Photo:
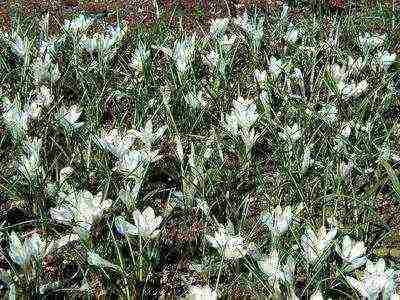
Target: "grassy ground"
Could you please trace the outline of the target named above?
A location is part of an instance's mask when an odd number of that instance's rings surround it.
[[[26,2],[8,3],[0,15],[4,27],[0,37],[0,97],[1,101],[0,138],[0,244],[1,292],[9,298],[116,297],[123,299],[186,299],[241,298],[262,299],[354,299],[358,297],[394,299],[399,288],[400,242],[399,124],[400,110],[400,12],[394,3],[358,1],[328,3],[289,1],[289,7],[276,3],[241,1],[237,4],[212,1],[150,2],[137,6],[115,1],[113,8],[89,2],[49,4],[32,11]],[[65,23],[79,16],[83,8],[86,12],[73,25]],[[110,24],[117,24],[121,30],[110,31]],[[231,15],[217,24],[211,20]]]

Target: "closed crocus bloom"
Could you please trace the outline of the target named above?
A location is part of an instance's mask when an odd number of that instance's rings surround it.
[[[217,232],[214,233],[214,236],[206,235],[206,238],[213,248],[217,249],[222,256],[227,259],[237,259],[242,257],[246,255],[245,246],[243,240],[240,236],[227,233],[225,227],[220,227]]]
[[[385,262],[382,258],[375,263],[368,260],[366,264],[366,268],[363,276],[361,280],[358,280],[350,276],[346,276],[346,279],[353,288],[359,292],[361,296],[369,300],[373,300],[378,299],[379,295],[385,288],[393,279],[395,275],[394,269],[389,269],[385,270]]]
[[[78,105],[73,105],[68,109],[64,107],[61,108],[59,113],[58,116],[60,124],[64,129],[68,131],[75,130],[81,127],[84,123],[82,122],[77,122],[77,121],[80,117],[82,111]]]
[[[222,48],[225,52],[226,51],[230,50],[233,44],[235,43],[236,39],[236,35],[232,35],[229,37],[226,35],[225,35],[220,39],[219,44]]]
[[[137,48],[133,57],[131,64],[130,64],[132,68],[139,72],[143,72],[143,69],[144,65],[150,56],[150,50],[148,50],[142,45],[140,45],[139,48]]]
[[[80,14],[78,17],[72,20],[66,20],[64,23],[64,29],[67,31],[71,31],[75,33],[79,31],[85,31],[93,22],[94,21],[90,18],[86,18],[83,14]]]
[[[359,242],[352,241],[350,237],[346,235],[343,239],[342,242],[342,247],[340,248],[338,244],[336,247],[336,251],[341,257],[344,261],[350,265],[351,269],[355,269],[365,264],[367,260],[367,259],[364,255],[366,251],[366,247],[364,246],[364,242],[361,241]]]
[[[12,232],[10,236],[9,254],[12,261],[22,267],[26,267],[32,259],[38,260],[42,259],[45,255],[49,253],[52,247],[52,244],[46,244],[41,238],[38,233],[34,233],[28,237],[26,237],[23,244],[15,232]]]
[[[134,224],[129,223],[122,217],[118,217],[115,222],[116,227],[119,233],[125,235],[139,235],[145,238],[155,238],[159,236],[160,230],[158,229],[162,221],[162,216],[156,217],[154,211],[151,207],[147,207],[142,213],[138,210],[135,210],[133,213]]]
[[[177,68],[180,73],[183,73],[187,71],[190,66],[191,61],[195,50],[195,34],[194,34],[190,37],[188,37],[182,41],[176,41],[173,54],[173,58],[175,62]]]
[[[272,211],[272,213],[268,212],[264,213],[261,217],[262,222],[267,225],[269,229],[274,236],[277,236],[282,234],[287,231],[289,227],[292,222],[292,217],[293,217],[292,213],[291,208],[290,206],[285,207],[283,211],[280,205],[279,205]]]
[[[349,176],[352,170],[354,165],[352,161],[347,162],[349,163],[341,162],[339,165],[338,172],[341,177],[345,178]]]
[[[216,291],[214,291],[208,286],[203,287],[191,286],[189,293],[182,299],[189,300],[215,300],[217,299],[217,295]]]
[[[260,84],[264,83],[265,82],[267,78],[267,74],[265,70],[261,71],[260,71],[257,69],[256,68],[254,75],[255,81]]]
[[[224,35],[229,22],[229,18],[218,18],[213,20],[212,21],[210,27],[210,34],[212,38],[218,38]]]
[[[284,69],[284,64],[281,59],[277,59],[273,56],[270,58],[269,71],[274,77],[278,77]]]
[[[239,125],[243,128],[249,129],[256,121],[258,117],[257,108],[256,104],[252,101],[248,100],[246,100],[242,97],[238,97],[238,99],[233,101],[233,108],[234,106],[233,115],[235,116],[237,120]]]
[[[318,258],[322,256],[325,251],[330,245],[335,237],[337,233],[336,227],[333,227],[328,233],[325,226],[321,226],[316,236],[315,232],[307,225],[306,230],[301,239],[301,243],[306,257],[309,262],[312,263],[317,262]]]
[[[331,65],[330,69],[332,78],[336,81],[344,81],[347,77],[347,70],[346,66],[339,66],[339,65],[335,63],[336,64]]]
[[[137,150],[131,150],[124,153],[123,154],[120,158],[116,165],[115,169],[123,173],[125,173],[132,174],[134,177],[136,174],[140,175],[144,170],[144,166],[145,160],[144,156],[142,152]]]
[[[279,137],[286,141],[286,142],[293,143],[300,139],[301,135],[302,135],[302,131],[298,124],[296,122],[294,125],[290,127],[289,125],[283,128],[283,132],[278,133]]]
[[[295,27],[292,23],[289,23],[288,30],[286,34],[286,35],[285,39],[290,43],[296,43],[300,35],[300,33]]]
[[[304,175],[310,167],[314,164],[315,160],[312,158],[311,157],[311,153],[312,145],[307,145],[305,148],[303,156],[303,160],[301,166],[301,170]]]
[[[272,249],[271,254],[258,261],[258,264],[263,273],[265,273],[269,278],[269,282],[275,282],[279,281],[283,283],[292,283],[293,276],[295,269],[295,264],[293,258],[289,256],[285,265],[281,267],[278,251],[276,249]]]
[[[396,53],[389,53],[389,52],[385,50],[384,52],[378,52],[377,57],[377,59],[382,68],[386,71],[387,71],[392,64],[393,64],[396,59]]]

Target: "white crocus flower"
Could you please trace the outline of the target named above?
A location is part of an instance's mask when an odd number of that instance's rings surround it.
[[[261,71],[260,71],[257,69],[256,69],[254,74],[254,78],[256,82],[260,84],[264,84],[266,82],[267,78],[267,72],[265,70]]]
[[[397,55],[396,57],[396,53],[390,53],[386,50],[383,52],[378,52],[377,55],[377,60],[380,66],[386,71],[388,70],[391,65],[395,62]]]
[[[189,293],[182,299],[187,300],[217,300],[217,293],[208,286],[202,287],[192,286],[189,291]]]
[[[229,37],[226,35],[224,35],[218,42],[220,46],[225,53],[229,51],[234,43],[235,43],[236,39],[236,35],[232,35]]]
[[[87,260],[89,264],[97,267],[105,268],[109,268],[114,269],[120,271],[121,269],[120,267],[114,264],[113,264],[107,260],[106,260],[93,251],[90,251],[88,255]]]
[[[338,87],[339,93],[343,95],[345,99],[346,98],[353,97],[357,98],[358,97],[365,92],[368,88],[368,84],[366,80],[364,80],[356,84],[353,82],[349,84],[345,84],[341,82],[337,85]]]
[[[9,254],[12,261],[22,267],[26,267],[32,259],[39,260],[41,259],[53,249],[53,243],[46,244],[41,238],[38,233],[34,233],[25,239],[23,244],[15,232],[12,232],[10,236],[10,243]]]
[[[142,213],[138,210],[133,211],[133,216],[134,224],[129,223],[121,216],[117,217],[115,221],[115,225],[119,233],[123,235],[139,235],[145,238],[150,238],[152,239],[158,237],[160,232],[159,227],[162,221],[162,216],[156,217],[153,208],[147,207]]]
[[[66,181],[68,177],[69,177],[74,173],[74,169],[71,167],[65,167],[61,169],[59,173],[59,185],[62,189],[63,192],[71,191],[72,188],[70,184]]]
[[[361,49],[365,52],[372,50],[377,47],[383,45],[385,37],[385,34],[383,35],[372,34],[368,32],[367,32],[363,34],[365,35],[359,35],[358,39]]]
[[[115,167],[115,170],[117,170],[124,173],[128,173],[133,175],[135,177],[141,177],[140,175],[143,173],[144,169],[144,165],[146,162],[144,155],[141,151],[136,150],[132,150],[123,154],[120,158]]]
[[[53,99],[52,95],[51,94],[50,89],[45,86],[41,86],[40,90],[34,101],[29,105],[28,104],[27,110],[30,115],[32,119],[37,119],[41,112],[42,108],[46,107],[50,105]]]
[[[328,124],[333,124],[336,120],[338,111],[335,105],[331,104],[324,103],[322,106],[321,110],[319,112],[320,115],[323,120]]]
[[[320,290],[318,289],[310,296],[310,300],[324,300],[323,296]]]
[[[300,35],[300,33],[295,27],[292,23],[289,23],[288,30],[286,34],[285,39],[290,43],[296,43]]]
[[[23,111],[17,106],[15,102],[10,102],[8,98],[4,97],[3,104],[4,113],[3,114],[3,119],[7,128],[11,133],[15,141],[21,141],[25,139],[28,128],[28,123],[30,116],[29,112]]]
[[[255,130],[253,129],[248,129],[242,128],[239,132],[239,134],[246,147],[246,151],[247,155],[250,155],[252,147],[254,146],[257,140],[260,136],[260,134],[256,134]]]
[[[112,153],[114,155],[119,158],[123,157],[123,155],[129,151],[129,149],[133,144],[135,139],[134,135],[127,132],[121,131],[115,128],[107,133],[103,131],[102,137],[96,142],[101,146]]]
[[[131,134],[142,141],[146,147],[150,149],[152,145],[158,141],[162,136],[167,128],[167,126],[166,125],[159,127],[154,133],[153,129],[153,125],[152,120],[148,120],[145,125],[145,127],[138,131],[139,130],[129,130],[128,133]]]
[[[328,233],[324,225],[322,225],[319,230],[317,234],[308,226],[307,226],[304,234],[301,239],[301,244],[304,251],[305,256],[309,263],[315,263],[324,253],[329,247],[335,237],[337,233],[337,228],[334,226]]]
[[[207,104],[207,102],[203,99],[202,94],[203,96],[203,92],[201,90],[196,93],[194,92],[190,92],[184,97],[185,101],[193,110],[197,110],[201,108],[204,108]]]
[[[117,43],[121,41],[127,32],[127,26],[122,27],[122,28],[118,25],[114,26],[109,26],[109,27],[106,33],[105,40],[107,40],[106,49],[108,49],[115,45]]]
[[[24,244],[23,245],[19,238],[15,232],[12,232],[10,236],[10,244],[9,255],[12,261],[22,267],[24,267],[30,262],[31,254],[29,251],[29,241],[30,240],[26,239]]]
[[[351,125],[348,121],[347,123],[345,123],[341,130],[340,136],[341,135],[343,138],[348,139],[350,137],[351,131]]]
[[[229,18],[219,18],[212,20],[210,28],[210,34],[211,38],[219,38],[223,36],[224,35],[229,22]]]
[[[150,56],[150,50],[148,50],[142,45],[140,45],[135,51],[132,62],[131,62],[130,66],[138,72],[141,73],[143,72],[144,64],[146,63]]]
[[[283,131],[278,133],[279,137],[291,144],[294,143],[300,139],[302,134],[302,131],[300,127],[296,122],[293,126],[290,126],[288,125],[283,128]]]
[[[238,16],[234,21],[235,24],[243,29],[250,37],[252,45],[254,50],[257,50],[259,47],[264,33],[263,31],[264,17],[260,17],[259,19],[257,15],[253,16],[251,20],[250,20],[246,11],[242,16]]]
[[[345,178],[349,176],[352,170],[354,165],[352,161],[347,162],[349,163],[341,162],[339,165],[339,175],[343,178]]]
[[[385,263],[384,259],[379,259],[375,264],[368,260],[366,264],[366,268],[362,277],[361,281],[349,276],[346,276],[346,280],[348,281],[350,285],[360,293],[363,298],[370,300],[374,300],[378,299],[379,295],[385,288],[393,279],[395,273],[393,269],[389,269],[385,270]]]
[[[307,145],[305,148],[304,152],[303,159],[301,166],[302,175],[303,174],[305,174],[310,167],[314,164],[314,159],[311,158],[311,153],[312,145]]]
[[[350,265],[351,270],[358,268],[366,263],[367,259],[364,255],[366,251],[366,248],[363,241],[357,242],[353,241],[350,237],[346,235],[342,241],[342,247],[340,248],[338,244],[336,247],[336,251],[346,263]]]
[[[219,63],[220,57],[217,51],[213,50],[212,50],[205,56],[207,57],[203,58],[203,62],[210,67],[217,68]]]
[[[247,252],[242,238],[238,235],[234,235],[232,232],[228,232],[223,226],[219,226],[218,230],[214,234],[214,236],[206,235],[206,238],[213,248],[217,249],[221,256],[227,259],[238,259],[246,255]]]
[[[295,264],[294,260],[290,255],[287,259],[286,264],[282,266],[279,258],[279,254],[277,250],[273,249],[269,255],[258,261],[258,265],[264,274],[265,273],[269,278],[267,279],[273,283],[279,283],[277,282],[286,283],[290,283],[292,282],[295,269]]]
[[[181,41],[176,41],[175,43],[173,52],[168,48],[160,48],[163,52],[173,59],[177,68],[178,72],[185,73],[189,69],[193,56],[195,49],[195,39],[196,35],[194,33],[192,36],[185,39]]]
[[[250,25],[248,15],[246,10],[243,14],[244,15],[238,16],[238,17],[234,19],[234,24],[240,27],[245,31],[247,32],[251,31],[251,23]]]
[[[80,116],[82,111],[78,105],[72,105],[68,110],[65,106],[61,108],[59,113],[58,114],[58,120],[61,127],[68,132],[72,132],[80,128],[84,123],[82,122],[77,122]]]
[[[42,140],[35,137],[32,141],[27,141],[24,148],[26,154],[23,156],[18,164],[18,170],[26,178],[30,180],[36,178],[44,173],[43,169],[40,165],[40,152],[42,145]]]
[[[337,82],[341,82],[347,79],[348,73],[347,67],[345,65],[341,66],[335,63],[330,66],[330,72],[333,79]]]
[[[63,203],[58,208],[50,208],[50,214],[53,220],[63,223],[76,225],[78,229],[89,231],[95,219],[99,217],[103,214],[103,211],[111,207],[112,203],[110,199],[103,200],[103,195],[101,191],[97,195],[93,195],[88,191],[75,191],[65,195],[64,193],[60,193]]]
[[[87,18],[82,14],[81,13],[78,17],[72,20],[65,20],[64,25],[64,30],[68,31],[72,31],[73,33],[77,33],[78,31],[82,31],[82,32],[87,30],[89,26],[93,23],[93,20],[91,18]]]
[[[289,64],[284,63],[282,59],[276,59],[273,55],[270,59],[269,68],[268,68],[270,73],[276,78],[283,72],[287,71],[288,65]]]
[[[237,97],[239,98],[233,101],[233,109],[232,113],[235,118],[236,118],[238,123],[242,128],[247,129],[254,125],[258,117],[257,108],[256,104],[253,102],[245,99],[241,97]]]
[[[37,57],[36,58],[31,66],[33,73],[34,83],[36,84],[40,84],[40,82],[45,81],[49,81],[53,83],[57,81],[60,77],[61,76],[58,65],[57,63],[54,64],[51,59],[49,52],[45,52],[47,53],[45,55],[41,55]]]
[[[29,44],[27,38],[22,39],[17,32],[12,34],[13,42],[12,41],[11,44],[13,52],[19,56],[21,58],[25,58],[25,57],[29,50]]]
[[[279,205],[271,212],[264,212],[261,217],[260,216],[262,222],[267,225],[273,236],[278,236],[286,232],[291,224],[292,222],[293,216],[292,211],[290,206],[285,207],[283,211],[280,205]]]

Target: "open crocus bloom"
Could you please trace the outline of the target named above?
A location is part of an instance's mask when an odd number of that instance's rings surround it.
[[[227,233],[225,227],[220,227],[217,232],[215,232],[214,236],[206,235],[206,238],[213,248],[216,248],[224,258],[231,259],[237,259],[242,257],[246,255],[245,246],[243,240],[240,236]]]
[[[108,150],[117,157],[121,158],[127,152],[134,142],[135,139],[133,135],[126,132],[120,132],[116,127],[107,133],[104,131],[98,143]]]
[[[268,212],[264,213],[261,217],[261,221],[266,224],[273,235],[280,235],[287,231],[292,221],[292,214],[291,207],[289,206],[285,207],[284,211],[279,204],[273,211],[272,213]]]
[[[364,246],[364,242],[361,241],[359,242],[352,241],[350,237],[346,235],[343,239],[342,242],[342,248],[340,248],[337,244],[336,251],[340,256],[341,256],[343,260],[351,266],[351,269],[355,269],[361,266],[366,263],[367,259],[364,255],[366,251],[366,247]]]
[[[66,223],[76,223],[76,225],[88,231],[89,231],[95,218],[100,217],[104,211],[110,207],[112,203],[110,199],[102,200],[102,192],[100,192],[96,195],[92,195],[89,191],[81,191],[77,192],[73,192],[67,195],[60,193],[60,195],[63,199],[63,206],[56,208],[51,208],[50,211],[51,217],[55,220],[59,222]]]
[[[311,228],[307,226],[306,230],[301,239],[301,243],[306,257],[309,262],[312,263],[316,262],[319,258],[329,246],[335,237],[337,233],[336,227],[334,227],[327,233],[325,226],[321,226],[318,232],[318,237],[315,233]]]
[[[363,297],[369,300],[373,300],[378,299],[380,292],[384,290],[387,285],[392,281],[393,281],[395,273],[393,269],[389,269],[385,270],[385,262],[382,258],[375,263],[368,260],[366,264],[366,268],[363,276],[361,281],[349,276],[346,276],[346,279],[352,287],[358,291]]]
[[[138,210],[133,211],[133,217],[135,224],[128,223],[123,217],[117,217],[115,224],[117,228],[118,232],[124,235],[139,235],[145,238],[157,238],[160,232],[158,228],[162,221],[162,216],[155,217],[154,211],[151,207],[147,207],[142,213]]]

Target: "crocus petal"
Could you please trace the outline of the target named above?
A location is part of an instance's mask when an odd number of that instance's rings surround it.
[[[350,257],[350,255],[352,248],[351,249],[352,243],[350,237],[346,235],[343,239],[342,244],[342,253],[343,257],[347,257],[346,258]]]
[[[366,257],[358,257],[351,260],[351,265],[353,269],[356,269],[360,267],[366,263],[367,259]]]
[[[363,241],[362,241],[355,243],[355,244],[351,250],[350,257],[359,257],[365,254],[366,250],[366,248]]]
[[[153,221],[155,217],[155,214],[153,208],[149,206],[150,207],[148,207],[144,210],[142,214],[146,221],[148,223]]]
[[[363,282],[361,282],[357,280],[352,277],[346,276],[346,279],[350,285],[360,293],[363,297],[368,298],[369,294],[362,283]]]

